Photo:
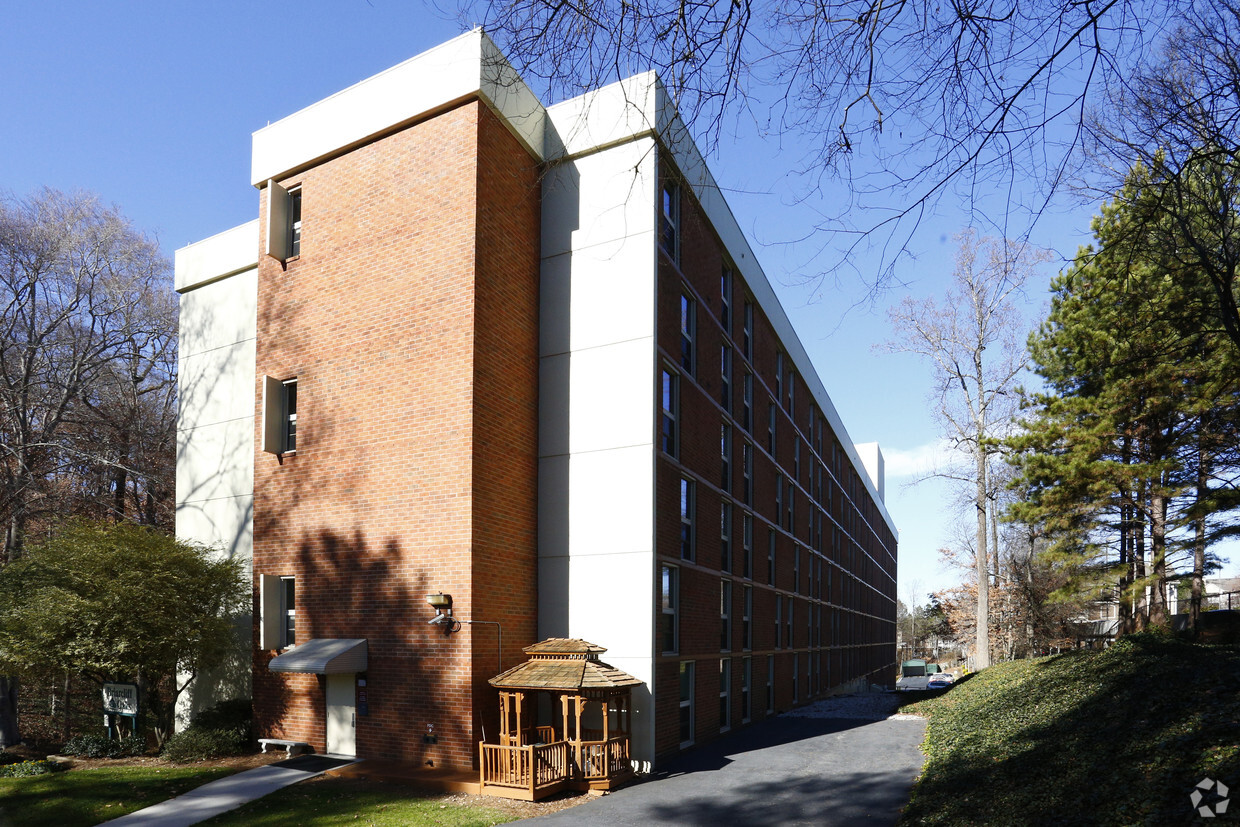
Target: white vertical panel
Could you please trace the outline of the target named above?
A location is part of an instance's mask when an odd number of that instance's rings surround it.
[[[259,626],[259,648],[264,651],[279,648],[281,625],[281,580],[278,575],[258,574],[260,595],[259,602],[260,615]]]
[[[288,191],[270,179],[267,185],[267,212],[266,255],[282,261],[289,255],[289,220],[290,200]]]
[[[283,452],[283,424],[282,420],[283,408],[283,381],[270,376],[264,376],[263,385],[263,433],[262,450],[266,452],[279,454]]]

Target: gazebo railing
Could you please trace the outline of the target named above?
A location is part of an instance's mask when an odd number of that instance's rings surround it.
[[[480,780],[484,789],[488,786],[502,787],[526,791],[531,797],[547,788],[563,784],[569,777],[568,746],[564,741],[544,745],[508,746],[480,743]]]
[[[632,767],[629,755],[629,742],[627,736],[618,736],[605,741],[583,741],[574,758],[578,773],[586,780],[614,778],[632,772]]]

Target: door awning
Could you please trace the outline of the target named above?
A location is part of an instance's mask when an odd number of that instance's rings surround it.
[[[363,672],[367,670],[367,639],[312,639],[289,650],[270,661],[268,669],[274,672],[326,674],[341,674]]]

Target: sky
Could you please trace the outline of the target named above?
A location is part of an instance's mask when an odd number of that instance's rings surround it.
[[[255,218],[258,192],[249,184],[251,132],[448,39],[469,27],[413,0],[149,2],[48,2],[9,4],[0,36],[0,189],[21,197],[42,187],[95,192],[158,241],[168,258],[178,248]],[[931,415],[929,371],[918,357],[876,350],[892,336],[886,309],[905,296],[940,296],[951,278],[956,234],[968,224],[964,212],[947,202],[922,220],[894,274],[899,286],[871,295],[876,251],[861,249],[825,281],[807,284],[824,266],[812,228],[827,206],[842,202],[841,183],[827,184],[819,200],[803,198],[796,142],[775,140],[743,125],[728,129],[707,159],[855,443],[879,441],[886,460],[886,504],[900,532],[898,596],[906,602],[962,581],[963,573],[941,567],[937,550],[951,543],[963,518],[950,506],[954,496],[940,481],[914,482],[945,460],[940,428]],[[1031,328],[1046,310],[1048,281],[1084,242],[1096,204],[1065,203],[1047,212],[1031,239],[1056,254],[1028,288],[1023,309]]]

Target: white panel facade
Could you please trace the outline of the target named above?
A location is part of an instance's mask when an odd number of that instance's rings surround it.
[[[249,255],[250,269],[231,272],[239,260],[239,240],[250,238],[249,224],[178,251],[178,265],[192,266],[195,278],[178,278],[178,282],[196,285],[183,290],[180,299],[181,358],[179,368],[180,400],[177,441],[177,536],[220,547],[227,555],[243,559],[248,567],[252,554],[252,526],[257,278],[254,263],[257,253],[257,235]],[[223,278],[211,276],[215,271],[225,271]]]
[[[647,683],[634,702],[633,757],[639,762],[654,761],[654,720],[648,692],[653,683],[654,473],[655,304],[657,151],[651,138],[642,138],[558,164],[545,178],[543,188],[543,244],[541,322],[539,537],[540,637],[567,636],[584,638],[609,648],[605,660]]]
[[[545,116],[541,104],[481,29],[473,30],[356,84],[253,133],[251,182],[257,187],[311,163],[477,94],[500,113],[512,133],[536,156],[542,157]]]

